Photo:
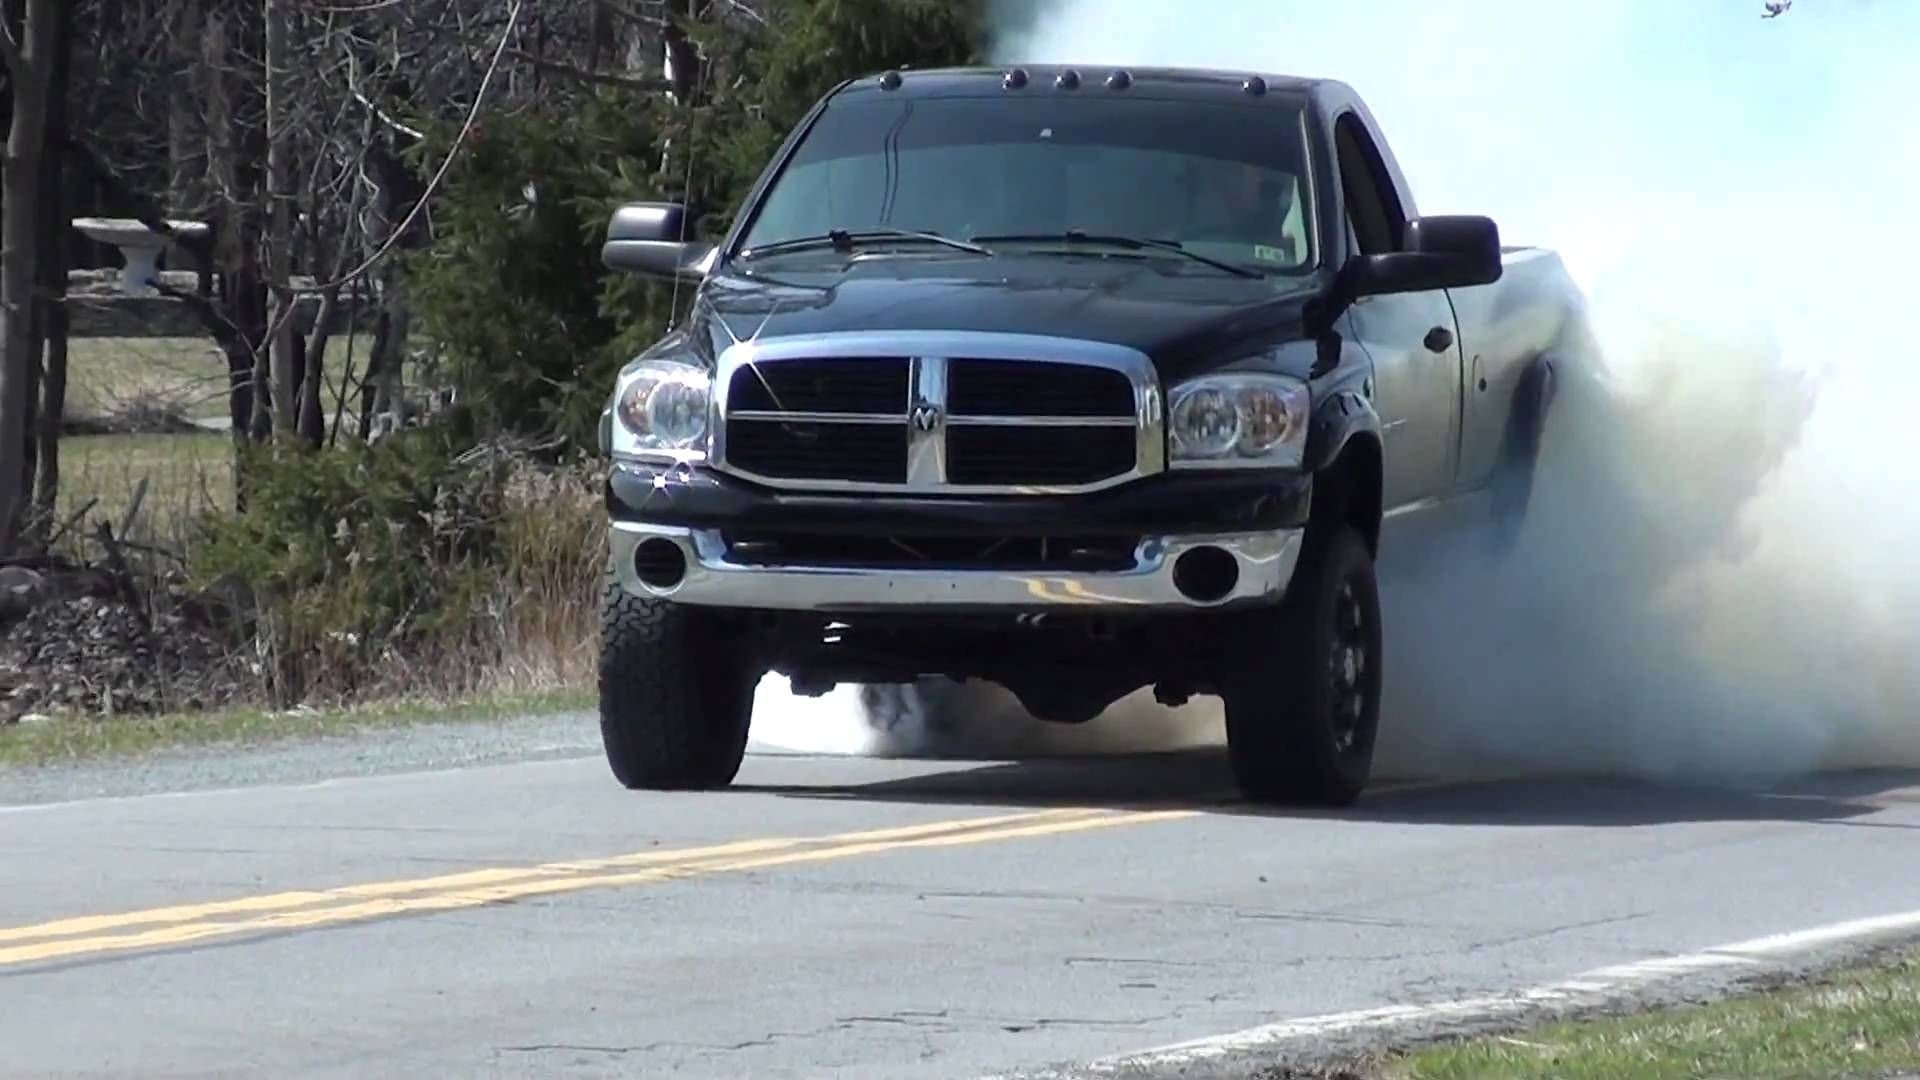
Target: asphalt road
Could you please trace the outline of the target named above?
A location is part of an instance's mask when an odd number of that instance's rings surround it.
[[[1217,754],[978,765],[756,754],[728,793],[628,794],[589,756],[0,809],[0,1071],[8,1075],[537,1076],[613,1075],[957,1077],[1104,1057],[1299,1016],[1508,991],[1615,964],[1920,906],[1920,775],[1835,775],[1760,794],[1569,782],[1385,788],[1348,814],[1271,816],[1232,802]]]

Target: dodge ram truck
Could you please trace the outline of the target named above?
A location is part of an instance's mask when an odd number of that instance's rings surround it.
[[[1143,687],[1170,707],[1199,694],[1222,699],[1232,775],[1251,801],[1347,806],[1370,782],[1382,682],[1382,607],[1375,573],[1385,522],[1463,506],[1491,537],[1511,539],[1524,517],[1553,390],[1555,351],[1578,311],[1578,295],[1554,252],[1505,245],[1488,217],[1423,215],[1369,107],[1342,81],[1255,73],[1062,65],[881,71],[837,85],[789,133],[718,239],[693,239],[687,205],[633,202],[612,214],[601,255],[608,268],[677,281],[690,297],[683,319],[620,371],[600,421],[611,537],[598,676],[600,726],[612,775],[629,788],[724,788],[741,767],[757,685],[777,671],[800,693],[937,678],[998,684],[1043,722],[1083,723]]]

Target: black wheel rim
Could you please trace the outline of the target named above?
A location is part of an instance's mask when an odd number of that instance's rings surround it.
[[[1327,658],[1329,718],[1334,749],[1343,755],[1352,752],[1358,743],[1367,704],[1367,689],[1374,660],[1368,630],[1367,613],[1355,582],[1349,577],[1342,581],[1335,595]]]

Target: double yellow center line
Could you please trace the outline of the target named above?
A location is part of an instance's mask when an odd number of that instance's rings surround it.
[[[644,852],[576,861],[477,870],[440,876],[279,893],[105,915],[83,916],[0,930],[0,968],[140,950],[177,947],[212,940],[352,923],[417,913],[448,911],[592,889],[645,885],[724,873],[834,860],[898,850],[945,847],[1069,833],[1194,816],[1198,809],[1138,810],[1071,808],[1027,812],[825,836],[753,839],[705,847]]]

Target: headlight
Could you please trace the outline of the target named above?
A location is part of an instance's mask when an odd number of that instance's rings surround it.
[[[1174,387],[1169,399],[1170,462],[1176,468],[1293,467],[1302,463],[1310,414],[1308,385],[1290,377],[1268,374],[1242,373],[1205,376]]]
[[[706,459],[709,425],[710,376],[704,368],[678,361],[646,360],[622,375],[616,390],[610,439],[613,455],[678,462],[698,462]]]

